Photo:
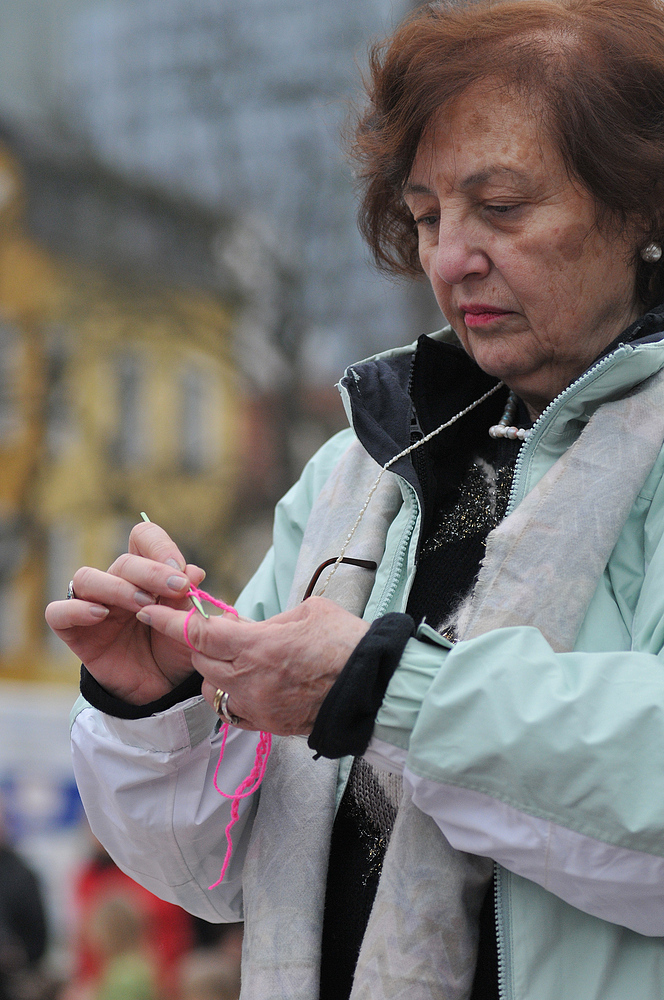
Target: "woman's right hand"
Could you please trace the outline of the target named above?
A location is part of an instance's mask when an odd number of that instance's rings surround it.
[[[199,586],[205,575],[203,570],[187,563],[178,548],[162,528],[155,524],[141,522],[131,531],[127,553],[117,558],[107,572],[87,567],[77,569],[73,579],[75,598],[53,602],[46,608],[46,620],[56,635],[66,643],[105,690],[115,697],[135,705],[146,704],[168,693],[192,673],[191,650],[184,644],[154,632],[136,619],[136,614],[142,607],[159,602],[175,609],[186,610],[191,607],[187,594],[190,586]]]

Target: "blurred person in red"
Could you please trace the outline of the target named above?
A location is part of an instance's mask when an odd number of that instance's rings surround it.
[[[101,903],[108,899],[121,897],[130,901],[144,922],[146,952],[157,971],[159,989],[166,998],[178,998],[177,970],[182,957],[192,948],[194,935],[193,918],[178,906],[161,900],[132,880],[117,867],[97,840],[91,836],[92,854],[77,874],[73,889],[73,899],[75,914],[74,969],[72,984],[65,1000],[76,1000],[93,994],[93,988],[99,983],[103,964],[103,959],[90,933],[93,918]]]

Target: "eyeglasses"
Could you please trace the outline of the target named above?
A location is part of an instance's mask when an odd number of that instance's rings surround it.
[[[378,567],[376,561],[358,559],[347,557],[340,558],[334,557],[322,562],[315,571],[305,592],[303,598],[305,600],[312,595],[314,589],[321,575],[326,568],[338,563],[346,564],[372,571],[376,571]]]

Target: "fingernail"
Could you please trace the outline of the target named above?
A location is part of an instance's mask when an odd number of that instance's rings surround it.
[[[139,591],[137,591],[134,596],[134,600],[142,607],[155,603],[154,598],[146,593]]]
[[[102,619],[106,617],[109,613],[109,609],[101,606],[93,605],[89,607],[89,612],[91,616],[98,619]]]
[[[136,618],[143,623],[149,626],[151,625],[151,616],[144,611],[140,611],[136,614]]]
[[[181,591],[189,582],[187,578],[182,576],[172,576],[168,578],[167,583],[168,587],[176,591]]]
[[[175,569],[179,571],[183,571],[183,566],[174,559],[170,558],[165,561],[165,565],[168,565]]]

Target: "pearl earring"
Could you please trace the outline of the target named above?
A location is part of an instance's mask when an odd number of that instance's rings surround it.
[[[641,257],[646,263],[653,264],[657,263],[662,258],[662,247],[656,243],[649,243],[641,252]]]

